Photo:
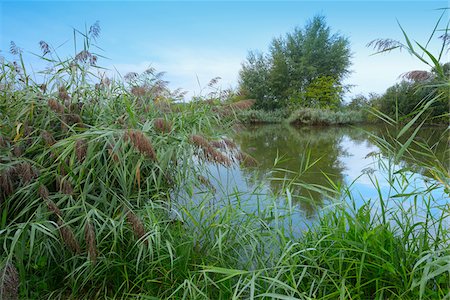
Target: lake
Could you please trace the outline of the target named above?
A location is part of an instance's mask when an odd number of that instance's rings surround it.
[[[235,165],[231,168],[208,164],[204,174],[209,180],[214,189],[197,188],[194,193],[197,200],[201,202],[213,195],[209,205],[218,205],[222,201],[231,202],[242,207],[245,212],[276,210],[296,211],[295,222],[312,223],[323,206],[328,206],[338,199],[346,201],[351,198],[357,206],[370,200],[378,203],[380,198],[393,199],[400,199],[406,203],[414,200],[414,195],[426,189],[434,189],[432,195],[439,201],[445,200],[447,196],[442,188],[435,188],[436,183],[425,170],[406,155],[396,162],[389,158],[389,153],[377,146],[376,140],[380,137],[396,136],[401,128],[389,128],[379,125],[368,126],[300,127],[278,124],[247,126],[239,129],[231,137],[237,144],[241,151],[248,153],[258,161],[258,167],[247,167]],[[417,139],[432,145],[436,159],[448,167],[449,163],[448,138],[438,142],[441,135],[448,134],[446,127],[424,127],[418,133]],[[348,187],[350,192],[341,194],[334,191]],[[424,162],[431,158],[418,156]],[[402,137],[406,140],[410,136],[409,132]],[[417,145],[411,145],[411,150],[418,149]],[[275,204],[270,199],[279,198]],[[288,193],[279,193],[287,189]],[[389,146],[396,147],[393,142]],[[411,152],[417,159],[417,154]],[[392,175],[399,170],[403,171]]]

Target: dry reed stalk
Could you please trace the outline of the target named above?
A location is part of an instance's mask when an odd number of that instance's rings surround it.
[[[156,118],[154,121],[154,127],[160,132],[164,133],[168,133],[172,131],[172,124],[168,121],[162,118]]]
[[[47,103],[50,108],[55,112],[61,114],[63,114],[65,109],[65,107],[56,100],[54,99],[49,99]]]
[[[6,264],[0,272],[0,299],[10,300],[14,300],[19,299],[18,291],[20,282],[18,270],[16,268],[12,263],[8,262]]]
[[[139,217],[130,210],[129,209],[126,213],[126,217],[127,221],[132,227],[132,229],[136,237],[139,239],[143,238],[145,235],[145,229],[143,224]],[[148,243],[147,240],[143,241],[147,244]]]
[[[236,156],[236,159],[245,166],[248,167],[256,167],[258,164],[257,160],[251,156],[244,152],[240,151]]]
[[[75,152],[77,159],[80,163],[84,161],[86,157],[88,144],[87,145],[87,141],[84,139],[80,139],[76,141],[75,146]]]
[[[79,244],[75,237],[74,233],[73,232],[62,220],[63,219],[58,219],[57,222],[58,226],[62,239],[64,242],[72,252],[77,254],[81,252],[81,249]]]
[[[50,147],[51,146],[53,146],[56,142],[56,141],[52,134],[49,132],[45,130],[43,132],[42,130],[41,136],[43,139],[46,145]]]
[[[155,161],[157,160],[156,154],[152,145],[145,135],[140,131],[134,130],[130,130],[125,133],[124,137],[125,141],[131,141],[131,142],[136,149],[142,154],[146,156]]]
[[[87,247],[89,258],[94,265],[95,265],[97,260],[97,256],[96,237],[94,227],[88,220],[85,225],[85,239]]]

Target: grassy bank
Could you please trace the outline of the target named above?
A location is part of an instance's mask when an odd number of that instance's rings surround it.
[[[258,110],[251,109],[238,111],[236,114],[236,119],[245,124],[281,123],[296,125],[341,125],[364,124],[376,122],[375,120],[368,118],[368,113],[362,110],[347,110],[345,109],[336,111],[334,110],[306,108],[294,109],[296,110],[286,109],[272,111]]]
[[[301,213],[293,203],[289,185],[273,196],[271,203],[250,212],[241,206],[242,195],[232,194],[216,200],[205,171],[208,163],[227,167],[249,160],[231,141],[223,138],[233,123],[221,120],[225,114],[233,121],[233,113],[249,106],[229,107],[220,111],[202,101],[179,105],[173,104],[174,96],[151,69],[142,74],[129,74],[127,82],[111,80],[101,76],[96,77],[95,55],[86,48],[75,57],[64,60],[49,58],[54,67],[43,82],[33,83],[22,62],[20,52],[16,53],[17,63],[3,61],[0,77],[0,243],[0,299],[254,299],[441,299],[450,295],[449,207],[434,197],[436,191],[449,190],[448,173],[444,166],[432,161],[426,166],[435,179],[428,186],[411,194],[404,192],[409,184],[407,170],[387,168],[392,184],[390,193],[371,200],[357,201],[348,189],[332,184],[333,188],[308,185],[301,186],[333,197],[332,204],[323,210],[317,223],[304,232],[299,232],[297,224],[292,224],[291,215]],[[393,148],[379,139],[380,147],[386,146],[394,161],[408,152],[410,143],[417,143],[432,156],[433,146],[414,139],[414,132],[407,141]],[[308,117],[299,114],[290,121],[325,122],[310,111]],[[175,197],[182,188],[190,201],[182,202]],[[192,195],[199,189],[206,192],[200,201]],[[338,121],[347,118],[327,115],[326,119]],[[375,189],[380,191],[377,179],[371,177]],[[280,209],[280,197],[286,201]]]

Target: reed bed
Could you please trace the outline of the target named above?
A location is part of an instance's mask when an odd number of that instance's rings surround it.
[[[82,37],[86,48],[72,58],[60,60],[44,42],[41,47],[46,60],[62,67],[61,72],[48,74],[46,82],[34,83],[26,76],[19,49],[12,44],[17,63],[4,61],[0,68],[0,188],[0,298],[9,299],[350,299],[442,299],[450,297],[449,246],[450,241],[448,205],[434,198],[434,191],[444,187],[448,196],[448,173],[440,164],[425,165],[435,176],[435,184],[413,194],[403,192],[408,185],[405,170],[387,169],[390,176],[399,186],[392,185],[391,194],[370,200],[356,200],[349,189],[335,185],[333,190],[323,187],[324,193],[334,195],[334,202],[319,215],[317,223],[300,232],[298,224],[286,225],[294,214],[301,213],[293,202],[289,184],[268,202],[251,211],[246,210],[242,202],[246,195],[233,194],[216,197],[210,192],[199,200],[193,198],[194,188],[199,184],[213,188],[206,171],[213,164],[230,167],[234,159],[255,165],[255,161],[232,141],[222,138],[233,123],[219,117],[213,107],[194,102],[180,105],[171,103],[173,93],[164,89],[164,81],[151,70],[142,77],[138,74],[128,76],[129,84],[92,75],[97,67],[97,55],[89,50],[100,30],[97,22]],[[407,142],[393,144],[378,140],[380,147],[385,146],[395,160],[408,153],[408,145],[415,142],[413,133]],[[189,201],[183,202],[175,197],[180,189],[185,190]],[[432,155],[432,145],[421,144],[423,150]],[[379,189],[376,178],[371,177],[375,190]],[[145,87],[145,94],[141,93],[135,86]],[[285,199],[284,210],[280,206],[280,199]],[[317,186],[308,186],[315,190],[322,190]],[[240,108],[249,109],[248,102]],[[404,206],[412,201],[418,205]],[[155,101],[164,96],[165,102]]]

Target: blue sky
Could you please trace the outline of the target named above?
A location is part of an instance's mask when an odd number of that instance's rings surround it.
[[[167,71],[166,78],[172,88],[182,87],[193,95],[201,92],[198,82],[205,87],[211,78],[220,76],[222,88],[236,87],[240,67],[249,50],[266,51],[272,38],[293,30],[297,26],[303,26],[307,20],[318,14],[324,15],[333,32],[337,32],[349,38],[353,55],[352,73],[345,83],[355,85],[347,98],[360,93],[381,92],[398,80],[399,75],[409,70],[427,68],[404,52],[372,56],[373,50],[367,48],[366,44],[377,37],[403,39],[397,20],[416,41],[425,43],[441,13],[435,9],[449,6],[448,1],[282,1],[200,1],[196,2],[186,1],[101,1],[97,2],[87,1],[0,1],[0,54],[7,56],[11,40],[26,51],[39,53],[38,42],[43,39],[55,47],[64,44],[57,51],[62,56],[73,54],[72,39],[72,27],[83,29],[99,19],[101,27],[101,34],[97,44],[104,50],[98,52],[108,58],[99,61],[100,65],[124,74],[130,71],[141,72],[151,66],[160,71]],[[29,63],[36,68],[40,67],[39,62],[27,53]],[[437,49],[437,41],[430,46]]]

